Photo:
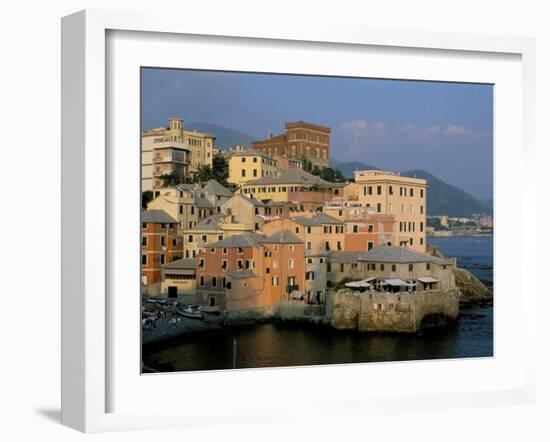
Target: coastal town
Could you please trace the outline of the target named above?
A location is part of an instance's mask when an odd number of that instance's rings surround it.
[[[309,321],[326,324],[338,329],[384,332],[416,332],[426,327],[444,325],[459,315],[461,290],[457,283],[457,260],[452,257],[446,257],[426,243],[429,232],[453,232],[453,224],[472,228],[471,219],[427,218],[427,181],[388,170],[356,170],[352,179],[346,179],[331,167],[331,128],[304,121],[286,122],[282,134],[228,149],[218,148],[214,135],[186,129],[182,117],[169,118],[167,126],[144,131],[141,138],[142,173],[141,257],[142,325],[146,334],[160,315],[170,314],[173,329],[202,328],[195,323],[228,324],[272,318]],[[492,221],[479,217],[473,225],[488,232],[492,229]]]

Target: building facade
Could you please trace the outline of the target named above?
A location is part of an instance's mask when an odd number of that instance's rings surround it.
[[[275,177],[278,173],[277,162],[267,155],[265,153],[251,149],[245,150],[233,153],[229,158],[229,173],[228,182],[234,184],[239,187],[248,182],[263,177]]]
[[[277,136],[270,136],[265,140],[252,142],[252,148],[271,157],[281,156],[289,158],[298,159],[306,158],[314,165],[322,168],[330,166],[330,128],[302,121],[285,123],[285,133]]]
[[[394,234],[395,238],[394,245],[412,248],[422,253],[426,251],[426,200],[427,180],[401,176],[395,173],[377,170],[355,171],[355,182],[354,187],[356,199],[361,205],[373,208],[376,214],[394,216],[395,220]]]
[[[183,243],[182,238],[178,233],[178,222],[164,211],[158,210],[148,210],[141,213],[141,280],[142,286],[146,286],[160,282],[162,274],[162,266],[183,257]]]
[[[141,142],[142,172],[142,191],[153,190],[163,186],[162,175],[175,174],[182,177],[186,177],[195,172],[200,165],[212,166],[214,143],[215,137],[209,134],[184,129],[182,118],[173,117],[169,119],[168,127],[155,128],[142,133]]]

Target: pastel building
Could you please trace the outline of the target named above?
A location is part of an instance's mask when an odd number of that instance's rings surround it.
[[[182,119],[178,117],[171,117],[168,122],[168,126],[156,128],[143,132],[141,138],[142,174],[142,191],[153,190],[163,186],[162,175],[175,174],[182,176],[188,176],[196,171],[199,166],[203,165],[212,166],[214,142],[215,137],[209,134],[184,129]]]
[[[141,213],[141,282],[143,286],[146,286],[160,282],[162,273],[162,266],[183,257],[183,242],[181,237],[178,233],[178,225],[177,221],[162,210],[148,210]]]
[[[237,151],[231,154],[228,161],[229,169],[229,173],[228,182],[234,184],[239,187],[248,182],[263,177],[276,176],[278,173],[277,162],[266,154],[252,149]]]
[[[186,295],[196,295],[196,274],[195,270],[196,266],[196,260],[183,258],[171,262],[162,266],[162,279],[161,292],[166,293],[169,298],[175,298]]]
[[[395,219],[395,227],[394,231],[395,241],[393,245],[409,247],[424,253],[426,249],[426,201],[427,181],[423,179],[405,177],[395,173],[377,170],[355,171],[355,184],[350,189],[354,189],[356,200],[362,205],[373,208],[376,213],[382,215],[392,215]]]
[[[221,241],[207,245],[197,257],[197,301],[205,311],[220,311],[224,312],[271,307],[277,302],[289,299],[292,293],[302,292],[304,285],[303,244],[292,232],[285,231],[266,236],[255,233],[232,236]]]

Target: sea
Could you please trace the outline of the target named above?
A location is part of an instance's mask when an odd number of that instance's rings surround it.
[[[167,344],[143,347],[143,365],[155,371],[165,372],[295,366],[312,366],[322,364],[337,364],[489,357],[493,357],[493,305],[464,307],[455,325],[443,330],[435,330],[413,335],[389,334],[367,334],[350,331],[340,331],[322,326],[273,322],[257,325],[239,327],[173,341]],[[456,236],[452,237],[428,237],[428,243],[436,246],[447,257],[457,257],[458,265],[470,271],[491,289],[493,284],[493,236]]]

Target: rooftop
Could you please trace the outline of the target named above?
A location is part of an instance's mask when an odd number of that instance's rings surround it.
[[[360,261],[377,262],[406,263],[427,262],[432,262],[440,265],[451,264],[453,261],[449,259],[434,257],[434,256],[417,252],[409,248],[392,246],[379,246],[373,248],[369,251],[362,253]]]
[[[303,243],[303,241],[299,239],[296,235],[287,230],[281,230],[260,241],[263,243],[282,243],[286,244],[299,243]]]
[[[162,266],[164,269],[183,269],[194,270],[196,267],[196,259],[194,259],[182,258],[171,262],[166,264]]]
[[[255,180],[250,181],[244,184],[243,187],[254,185],[270,185],[274,184],[289,185],[295,184],[308,185],[312,186],[315,185],[327,187],[330,187],[334,184],[325,181],[320,178],[309,173],[299,168],[291,168],[286,170],[285,170],[279,175],[274,177],[272,176],[265,176]]]
[[[297,216],[299,217],[293,217],[290,219],[302,225],[307,226],[318,226],[327,224],[331,224],[340,225],[344,223],[336,218],[330,216],[323,213],[317,213],[311,217]]]
[[[261,235],[256,233],[245,233],[247,234],[234,235],[219,241],[206,245],[207,248],[232,248],[239,247],[243,248],[250,247],[259,247],[261,241],[265,238]]]
[[[166,224],[171,223],[177,223],[177,220],[169,216],[165,211],[157,209],[153,209],[155,210],[150,210],[142,211],[141,216],[141,222],[144,223]]]

